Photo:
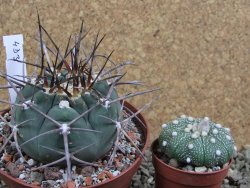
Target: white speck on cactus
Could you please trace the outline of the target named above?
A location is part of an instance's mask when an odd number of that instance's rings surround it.
[[[217,128],[221,128],[223,126],[221,124],[217,124],[215,125]]]
[[[166,128],[167,126],[167,124],[162,124],[162,128]]]
[[[186,160],[187,163],[190,163],[191,162],[191,158],[188,157]]]
[[[61,102],[60,100],[59,107],[59,108],[63,109],[64,108],[70,108],[69,103],[67,100],[62,100]]]
[[[13,126],[12,132],[17,132],[19,129],[18,130],[17,126]]]
[[[29,104],[31,104],[31,100],[26,100],[28,101],[25,101],[22,105],[24,109],[25,110],[29,109]]]
[[[107,110],[110,106],[110,102],[109,101],[105,101],[105,104],[104,106]]]
[[[193,149],[194,145],[193,144],[189,144],[188,147],[189,149]]]
[[[172,136],[177,136],[177,132],[173,131],[175,132],[172,132]]]
[[[211,143],[215,143],[216,142],[215,138],[211,138],[210,141]]]
[[[237,151],[237,147],[235,146],[234,145],[234,150]]]
[[[197,126],[198,131],[204,131],[208,133],[210,129],[209,121],[208,118],[205,118],[202,120],[201,121]]]
[[[90,95],[90,92],[87,91],[83,93],[86,95]]]
[[[230,128],[226,128],[224,129],[228,132],[230,132]]]
[[[121,129],[121,123],[120,122],[116,122],[116,128]]]
[[[189,128],[185,128],[184,131],[188,133],[189,132],[192,130]]]
[[[218,129],[213,129],[212,133],[214,134],[218,134]]]
[[[188,124],[187,127],[187,128],[192,129],[193,125],[192,124]]]
[[[229,140],[231,140],[231,137],[228,135],[226,135],[226,139]]]
[[[191,117],[188,117],[189,122],[190,121],[193,121],[194,119],[194,118],[190,116]]]
[[[174,120],[173,123],[173,124],[177,125],[179,123],[178,120]]]
[[[181,115],[181,118],[186,118],[188,116],[184,115]]]
[[[162,146],[166,146],[167,144],[166,140],[165,142],[164,140],[162,143]]]
[[[221,151],[220,150],[216,150],[216,155],[219,156],[221,155]]]
[[[197,132],[195,132],[190,136],[195,139],[199,137],[200,136],[199,132],[195,131]]]
[[[200,136],[200,132],[198,131],[193,132],[198,135],[199,136]]]
[[[208,117],[204,117],[204,120],[209,121],[209,118]]]
[[[208,135],[209,134],[205,131],[202,131],[202,134],[200,134],[204,137]]]
[[[68,133],[69,128],[68,124],[64,123],[62,124],[60,129],[62,130],[62,134]]]

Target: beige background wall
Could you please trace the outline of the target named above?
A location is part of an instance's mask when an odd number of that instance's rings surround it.
[[[160,130],[160,126],[164,121],[168,121],[183,113],[195,116],[208,116],[212,119],[231,128],[239,147],[250,142],[250,1],[246,0],[142,0],[129,1],[123,0],[109,0],[101,1],[83,0],[79,1],[67,0],[38,0],[34,1],[22,0],[0,0],[0,36],[18,33],[23,33],[25,38],[25,54],[27,60],[32,61],[35,57],[37,45],[34,39],[37,27],[36,7],[38,8],[42,22],[60,46],[64,47],[68,36],[79,29],[80,21],[83,17],[86,28],[91,28],[94,34],[101,28],[101,33],[106,33],[107,37],[103,43],[108,54],[114,48],[113,60],[120,62],[127,60],[135,61],[138,66],[131,69],[126,76],[127,80],[136,79],[145,81],[149,87],[162,87],[161,91],[154,94],[162,96],[144,114],[149,123],[152,139],[154,139]],[[152,95],[143,96],[131,100],[138,107],[151,99]],[[0,61],[2,70],[5,60],[5,53],[0,40]],[[7,93],[1,92],[1,97],[5,97]]]

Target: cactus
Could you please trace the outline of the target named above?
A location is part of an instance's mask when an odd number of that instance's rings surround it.
[[[14,104],[1,100],[1,102],[9,103],[12,107],[11,114],[11,122],[7,122],[1,115],[0,117],[12,130],[11,136],[10,134],[5,143],[0,150],[2,151],[7,142],[13,137],[19,154],[22,156],[23,152],[43,164],[40,168],[53,165],[64,165],[66,160],[67,170],[67,176],[70,181],[71,177],[71,164],[97,165],[92,162],[102,157],[109,152],[111,153],[108,165],[112,165],[120,136],[123,135],[135,146],[140,154],[142,154],[123,129],[122,126],[151,104],[152,101],[144,106],[137,112],[126,118],[123,117],[123,101],[128,98],[140,95],[157,90],[153,89],[140,92],[130,93],[122,96],[118,96],[117,87],[124,84],[135,85],[143,85],[138,81],[122,82],[121,80],[125,74],[121,73],[121,69],[133,63],[129,62],[122,63],[117,65],[110,59],[112,52],[108,55],[109,56],[97,53],[97,49],[105,36],[99,39],[99,34],[96,36],[93,47],[89,53],[82,46],[82,41],[86,35],[83,30],[83,22],[81,25],[80,31],[72,48],[69,49],[71,38],[69,38],[66,50],[63,56],[59,48],[41,24],[38,16],[40,44],[40,64],[27,62],[16,60],[15,61],[33,66],[35,70],[32,76],[28,77],[24,80],[9,76],[3,73],[1,75],[17,93],[17,98]],[[46,46],[43,34],[47,37],[52,45],[51,47]]]
[[[98,159],[110,150],[116,137],[116,128],[113,122],[104,119],[100,116],[108,117],[118,122],[120,106],[119,101],[113,103],[108,107],[101,105],[97,106],[85,116],[80,118],[76,122],[71,123],[74,119],[91,108],[96,105],[98,101],[95,97],[95,93],[94,92],[79,94],[79,96],[69,97],[67,95],[55,93],[47,93],[41,90],[36,91],[33,95],[33,87],[26,86],[20,92],[24,97],[26,103],[32,99],[32,103],[41,111],[38,112],[33,109],[28,107],[18,106],[13,109],[13,118],[17,124],[21,123],[28,119],[32,121],[27,122],[22,126],[18,128],[18,132],[17,139],[23,151],[34,159],[41,162],[46,163],[58,160],[62,155],[58,152],[51,152],[52,149],[56,151],[61,151],[64,149],[62,137],[58,132],[66,130],[65,131],[71,127],[69,137],[68,135],[69,143],[69,152],[76,152],[75,156],[84,161],[92,161]],[[94,85],[95,91],[106,97],[109,88],[106,82],[99,82]],[[42,112],[61,124],[62,126],[51,121],[42,115],[40,112]],[[117,94],[114,89],[109,100],[117,99]],[[83,147],[86,147],[83,151],[76,151]],[[24,104],[20,101],[16,101],[17,104]],[[36,138],[38,139],[32,139],[39,135],[42,135]],[[27,92],[28,95],[23,95]],[[58,126],[62,128],[58,129],[57,130]]]
[[[203,118],[197,118],[197,119],[183,115],[175,120],[171,122],[162,125],[162,130],[159,137],[159,146],[161,150],[165,154],[170,158],[176,159],[179,163],[188,164],[195,166],[205,166],[207,167],[222,166],[229,161],[232,157],[235,149],[233,138],[231,137],[229,128],[224,128],[219,124],[217,124],[211,121],[207,117]]]

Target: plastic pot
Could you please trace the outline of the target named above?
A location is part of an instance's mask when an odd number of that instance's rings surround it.
[[[232,162],[232,159],[230,162],[226,167],[218,171],[210,172],[199,173],[197,172],[190,172],[178,169],[170,166],[165,163],[160,159],[158,157],[156,153],[157,148],[158,144],[158,140],[155,140],[152,144],[152,157],[153,163],[155,170],[155,188],[194,188],[198,187],[203,188],[220,188],[223,181],[227,174],[229,168]]]
[[[117,176],[113,178],[96,185],[90,186],[87,187],[89,188],[129,188],[131,183],[132,178],[138,169],[141,163],[142,159],[142,157],[138,157],[132,165]],[[6,172],[1,170],[0,171],[0,179],[1,179],[11,188],[39,188],[39,186],[31,185],[33,184],[28,184],[21,180],[13,177]],[[142,153],[144,153],[149,143],[149,139],[148,128],[147,124],[145,120],[141,114],[137,114],[137,118],[134,118],[137,126],[138,126],[142,129],[143,133],[143,137],[145,144],[142,150]],[[128,112],[126,113],[131,113],[131,112],[135,113],[138,110],[128,102],[125,102],[124,104],[126,108],[124,109]],[[2,114],[8,112],[6,111],[2,111]]]

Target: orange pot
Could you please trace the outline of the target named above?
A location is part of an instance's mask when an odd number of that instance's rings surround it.
[[[129,188],[131,183],[132,178],[138,169],[141,163],[142,159],[141,157],[138,157],[133,164],[119,175],[113,178],[99,184],[91,186],[88,186],[88,188]],[[21,180],[14,178],[4,171],[0,170],[0,179],[1,179],[11,188],[40,188],[37,186],[33,186],[35,185],[28,184]],[[141,114],[138,114],[137,116],[139,120],[135,119],[136,123],[137,126],[141,127],[141,128],[143,132],[143,137],[145,144],[142,150],[142,153],[144,153],[148,146],[149,142],[149,137],[147,124],[145,120]],[[128,112],[126,113],[131,113],[131,112],[135,113],[138,110],[128,102],[123,103],[127,109],[124,109]]]
[[[203,188],[220,188],[222,183],[222,182],[226,176],[229,168],[232,162],[232,159],[230,162],[226,167],[218,171],[210,172],[199,173],[195,172],[191,172],[178,169],[170,166],[165,163],[160,159],[159,159],[155,153],[158,144],[158,140],[155,140],[152,144],[152,157],[153,163],[155,170],[155,188],[194,188],[198,187]]]

